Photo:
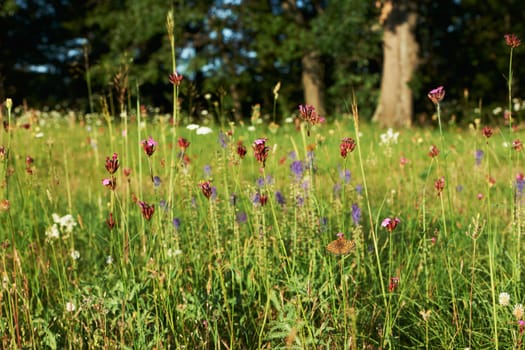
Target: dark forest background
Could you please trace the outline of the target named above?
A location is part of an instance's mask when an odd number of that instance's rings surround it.
[[[323,65],[323,82],[327,117],[348,111],[348,104],[354,91],[364,117],[371,117],[378,99],[382,62],[382,27],[379,20],[383,2],[367,0],[197,0],[175,1],[137,0],[8,0],[0,2],[0,101],[10,96],[16,104],[24,103],[33,108],[72,108],[87,112],[99,110],[98,97],[115,98],[115,77],[126,77],[129,94],[134,95],[139,84],[141,103],[170,112],[172,92],[168,77],[171,72],[171,54],[166,28],[166,15],[170,9],[174,14],[178,71],[186,77],[180,91],[182,108],[196,117],[209,106],[204,94],[210,94],[222,103],[221,108],[233,118],[248,118],[253,105],[260,104],[263,111],[272,112],[274,100],[273,87],[281,81],[277,116],[287,116],[304,100],[301,76],[301,59],[305,51],[314,51],[320,55]],[[492,107],[506,105],[509,50],[502,36],[508,33],[525,34],[525,3],[521,0],[435,0],[405,1],[411,3],[417,14],[416,38],[419,46],[417,72],[410,83],[414,96],[415,120],[431,112],[432,106],[426,97],[427,91],[439,85],[446,86],[449,112],[459,120],[468,120],[474,107],[482,105],[488,119]],[[523,96],[524,54],[521,46],[515,50],[513,96]],[[90,102],[86,80],[89,75],[93,97]]]

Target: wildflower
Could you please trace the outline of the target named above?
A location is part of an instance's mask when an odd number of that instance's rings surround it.
[[[403,157],[401,157],[399,163],[402,168],[409,163],[409,160],[407,158]]]
[[[290,165],[290,169],[293,174],[295,175],[296,179],[300,179],[302,177],[304,169],[302,161],[298,160],[295,161],[291,163],[293,164]]]
[[[200,126],[197,124],[190,124],[185,127],[189,130],[195,130],[199,128]]]
[[[60,225],[60,228],[65,230],[67,233],[71,233],[76,225],[76,223],[72,216],[73,215],[68,214],[62,217],[55,213],[52,214],[53,219],[56,224]]]
[[[11,98],[6,98],[5,103],[6,108],[9,110],[11,110],[13,103]]]
[[[356,244],[355,241],[345,239],[343,233],[339,232],[338,234],[337,232],[337,239],[332,241],[326,247],[329,252],[336,255],[345,255],[349,253],[354,249]]]
[[[113,260],[114,261],[112,256],[110,255],[109,254],[106,258],[106,264],[109,265],[113,264]]]
[[[58,228],[58,226],[56,223],[54,224],[46,230],[45,234],[46,236],[49,240],[58,239],[60,236],[60,232]]]
[[[443,86],[440,86],[430,91],[428,94],[429,99],[435,104],[439,104],[443,99],[445,95],[445,91]]]
[[[436,145],[432,145],[429,150],[428,155],[433,158],[437,157],[438,156],[440,152]]]
[[[264,194],[260,194],[259,197],[259,202],[261,205],[262,206],[266,205],[268,198],[268,196]]]
[[[343,138],[340,144],[340,153],[343,158],[346,158],[348,153],[350,153],[354,150],[356,145],[355,141],[351,138],[350,137],[346,137],[344,138]]]
[[[123,171],[123,173],[125,177],[129,177],[131,174],[132,170],[129,168],[124,168]]]
[[[361,210],[358,205],[357,203],[353,203],[351,208],[352,210],[351,214],[352,218],[353,221],[355,225],[358,225],[361,219]]]
[[[298,107],[299,109],[300,117],[310,125],[314,125],[319,124],[325,122],[325,118],[321,116],[316,112],[314,107],[310,105],[299,105]],[[307,134],[309,137],[310,133],[309,126],[307,130]]]
[[[247,220],[247,214],[244,212],[238,212],[236,215],[236,219],[237,223],[245,223]]]
[[[175,72],[169,75],[169,82],[174,85],[176,86],[180,86],[180,84],[183,79],[183,75],[179,74],[176,72]]]
[[[78,260],[80,258],[80,254],[78,250],[73,250],[70,254],[71,258],[74,260]]]
[[[106,223],[109,229],[112,230],[114,227],[116,223],[113,217],[113,215],[111,212],[108,219],[106,219]]]
[[[348,169],[343,169],[345,170],[341,170],[339,174],[340,179],[344,181],[346,184],[350,183],[351,179],[351,171]]]
[[[119,162],[117,153],[114,153],[112,157],[110,159],[109,155],[106,159],[105,166],[107,171],[111,174],[114,174],[118,169],[120,165]]]
[[[512,48],[516,48],[521,45],[521,40],[514,34],[507,34],[503,36],[507,45],[508,46]]]
[[[142,201],[138,201],[139,205],[141,208],[141,212],[143,216],[146,220],[150,220],[155,211],[155,207],[154,205],[150,205]]]
[[[252,146],[256,160],[261,163],[263,167],[265,167],[265,163],[270,149],[266,144],[267,139],[265,138],[262,138],[255,140]]]
[[[480,200],[484,199],[483,198],[483,194],[482,193],[478,193],[477,195],[477,199]]]
[[[242,141],[239,141],[237,144],[237,146],[236,151],[240,158],[242,159],[246,155],[247,151],[246,147],[243,145]]]
[[[516,175],[516,187],[518,191],[519,194],[523,193],[523,189],[525,188],[525,175],[521,172]]]
[[[483,151],[478,149],[478,150],[475,151],[475,157],[476,165],[480,165],[481,161],[483,157],[484,153]]]
[[[161,180],[159,176],[154,176],[153,179],[153,183],[155,188],[158,188],[161,184],[162,181]]]
[[[520,320],[518,321],[519,333],[522,334],[523,334],[523,333],[525,329],[525,322],[524,320]]]
[[[522,304],[516,304],[513,309],[512,313],[515,317],[517,320],[521,320],[524,314],[524,308]]]
[[[482,129],[482,133],[486,138],[490,138],[493,134],[493,129],[491,127],[487,126],[486,126]]]
[[[211,128],[203,126],[201,126],[196,130],[196,134],[199,135],[204,135],[212,133],[214,131]]]
[[[199,185],[204,196],[209,199],[212,196],[213,192],[212,187],[210,181],[204,181],[199,184]]]
[[[149,157],[154,153],[158,144],[151,136],[146,140],[141,141],[141,143],[146,154]]]
[[[399,277],[391,277],[390,279],[389,288],[389,292],[393,292],[397,287],[399,283]]]
[[[434,186],[437,192],[438,196],[441,195],[442,192],[445,186],[445,178],[443,175],[442,177],[437,179],[434,184]]]
[[[386,218],[382,221],[381,226],[386,228],[390,233],[395,229],[400,222],[400,219],[396,217],[397,218]]]
[[[181,220],[178,218],[173,218],[172,223],[175,230],[179,230],[181,224]]]
[[[190,143],[188,140],[182,137],[179,137],[178,141],[178,145],[182,150],[182,152],[185,152],[188,147],[189,147]]]
[[[276,191],[275,193],[275,197],[278,204],[282,206],[285,204],[285,200],[284,196],[281,191]]]
[[[518,139],[517,139],[512,142],[512,148],[517,151],[521,151],[523,146],[521,141]]]
[[[503,292],[499,294],[499,304],[502,306],[508,306],[510,301],[510,296],[507,292]]]
[[[25,162],[27,167],[29,167],[34,163],[34,159],[30,156],[26,156],[26,158]]]
[[[102,182],[103,185],[108,188],[112,190],[115,190],[116,186],[116,179],[112,176],[113,177],[103,179]]]
[[[226,134],[221,131],[219,134],[219,143],[222,149],[223,148],[227,148],[228,144],[227,134]],[[230,133],[229,131],[228,133]]]
[[[67,301],[65,308],[67,312],[71,313],[75,311],[76,309],[75,304],[73,302],[69,301],[68,303]]]
[[[10,208],[10,203],[8,199],[4,199],[0,201],[0,210],[4,211],[8,211]]]
[[[419,312],[425,322],[427,322],[430,316],[431,312],[431,310],[425,310],[427,311],[421,310],[419,311],[421,312]]]
[[[166,256],[169,258],[171,258],[182,254],[183,253],[182,250],[178,249],[175,249],[169,248],[166,253]]]
[[[380,136],[381,142],[380,140],[380,145],[387,145],[397,144],[399,135],[399,132],[394,132],[392,128],[389,128],[386,133],[381,134]]]

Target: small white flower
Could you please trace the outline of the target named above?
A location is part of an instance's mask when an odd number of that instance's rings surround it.
[[[204,116],[208,115],[208,110],[202,110],[201,113],[202,116]]]
[[[247,127],[247,130],[250,131],[255,131],[256,130],[255,126],[251,125]]]
[[[399,135],[399,132],[393,132],[393,128],[389,128],[386,133],[381,134],[380,137],[381,141],[380,142],[381,145],[386,145],[397,144]]]
[[[199,128],[200,126],[197,124],[190,124],[185,127],[189,130],[195,130]]]
[[[212,97],[213,96],[209,93],[206,93],[204,96],[204,97],[206,100],[210,100]]]
[[[492,110],[492,114],[496,115],[501,113],[503,109],[501,107],[497,107]]]
[[[292,123],[293,123],[294,119],[295,118],[289,117],[287,117],[284,121],[284,122],[289,124]]]
[[[509,148],[510,147],[510,143],[505,141],[505,142],[502,143],[502,146],[505,148]]]
[[[51,240],[54,239],[58,239],[60,235],[57,224],[56,223],[46,230],[45,234],[47,238]]]
[[[508,293],[504,292],[503,292],[499,294],[499,304],[503,306],[508,306],[510,301],[510,295]]]
[[[201,126],[196,130],[196,134],[199,135],[205,135],[213,132],[213,130],[211,128],[203,126]]]
[[[78,260],[80,256],[80,254],[78,250],[73,250],[70,255],[73,260]]]
[[[108,265],[112,265],[113,263],[113,257],[110,255],[109,254],[106,258],[106,264]]]
[[[74,303],[70,301],[68,302],[67,302],[65,307],[67,312],[74,312],[76,308]]]
[[[37,133],[35,134],[35,138],[40,138],[44,137],[44,133],[42,132]]]

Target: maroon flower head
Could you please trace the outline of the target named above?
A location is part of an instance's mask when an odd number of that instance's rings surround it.
[[[141,208],[141,212],[144,218],[149,221],[154,213],[155,209],[155,207],[154,205],[150,205],[142,201],[138,201],[139,205]]]
[[[429,99],[435,104],[439,104],[443,99],[445,95],[445,91],[443,86],[440,86],[430,91],[428,94]]]
[[[176,72],[175,72],[169,75],[169,82],[174,85],[178,86],[180,85],[182,80],[183,80],[183,75],[179,74]]]
[[[516,48],[516,47],[520,46],[521,42],[519,38],[514,34],[507,34],[503,36],[507,45],[512,48]]]
[[[246,148],[240,140],[237,144],[237,146],[236,151],[239,156],[241,159],[244,158],[247,152],[247,150]]]
[[[437,192],[437,194],[439,197],[442,193],[445,186],[445,178],[443,175],[442,177],[437,179],[434,184],[434,186]]]
[[[261,163],[264,168],[265,164],[265,163],[269,153],[269,148],[266,144],[267,139],[265,138],[261,138],[256,140],[255,140],[252,146],[256,160]]]
[[[512,142],[512,148],[517,151],[521,151],[523,147],[522,142],[518,139],[517,139]]]
[[[346,158],[347,154],[351,152],[355,149],[356,144],[354,140],[353,139],[349,137],[344,137],[340,145],[340,153],[343,158]]]
[[[259,200],[259,202],[261,206],[265,206],[267,202],[268,198],[269,197],[265,194],[260,194],[258,198]]]
[[[189,147],[190,143],[188,140],[182,137],[179,137],[178,141],[178,145],[182,150],[184,153],[188,147]]]
[[[152,155],[155,151],[158,144],[151,136],[146,140],[141,141],[143,148],[148,157]]]
[[[432,145],[428,153],[429,156],[433,158],[438,156],[440,152],[438,148],[436,147],[438,146]]]
[[[319,124],[325,122],[325,118],[320,115],[315,111],[315,107],[314,107],[310,105],[298,105],[300,117],[310,125],[314,125]],[[308,136],[310,135],[309,130],[308,128],[307,132]]]
[[[400,222],[400,219],[396,217],[397,218],[386,218],[382,221],[381,226],[386,228],[390,233],[395,229]]]
[[[212,196],[213,192],[212,187],[210,181],[204,181],[205,182],[201,182],[199,185],[204,196],[208,199]]]
[[[487,138],[490,138],[493,134],[493,129],[491,127],[487,126],[485,126],[482,130],[483,135]]]
[[[120,165],[119,162],[117,153],[114,153],[110,159],[109,155],[106,159],[105,166],[107,171],[111,174],[114,174],[118,169]]]
[[[395,290],[399,283],[399,277],[391,277],[390,279],[389,288],[389,292],[393,292]]]

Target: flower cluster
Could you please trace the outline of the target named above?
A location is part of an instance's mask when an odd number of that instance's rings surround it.
[[[350,153],[355,149],[356,145],[355,141],[351,138],[350,137],[346,137],[344,138],[343,138],[340,144],[340,153],[343,158],[346,158],[348,153]]]
[[[180,74],[176,72],[175,72],[169,75],[169,82],[174,85],[179,87],[183,79],[183,75]]]
[[[155,151],[158,144],[151,136],[146,140],[141,141],[142,146],[147,156],[150,157]]]
[[[521,40],[514,34],[507,34],[503,36],[507,45],[508,46],[512,48],[516,48],[521,45]]]
[[[314,106],[309,105],[305,104],[305,105],[298,105],[300,117],[306,122],[310,125],[314,125],[319,124],[325,122],[325,118],[317,113]],[[310,134],[309,128],[308,127],[307,131],[308,137]]]
[[[397,226],[400,222],[401,222],[399,218],[393,218],[387,217],[389,218],[386,218],[382,221],[381,226],[385,228],[391,233]]]
[[[265,163],[269,153],[270,148],[266,145],[267,138],[261,138],[256,140],[255,140],[252,146],[252,147],[254,151],[254,155],[257,161],[262,164],[263,167],[265,167]]]
[[[428,93],[428,97],[434,104],[438,104],[444,99],[445,95],[445,91],[443,86],[440,86],[432,90]]]

